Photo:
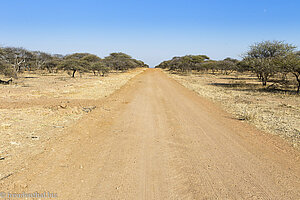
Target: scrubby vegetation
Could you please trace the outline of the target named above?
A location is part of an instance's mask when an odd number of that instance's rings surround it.
[[[218,61],[212,60],[206,55],[189,55],[181,57],[175,57],[170,60],[161,62],[156,68],[167,69],[171,71],[184,73],[193,71],[200,72],[208,72],[214,74],[219,73],[227,75],[234,72],[254,73],[264,87],[268,88],[267,83],[272,81],[272,89],[286,85],[294,85],[298,94],[300,91],[300,52],[296,50],[296,46],[280,41],[264,41],[250,46],[249,50],[243,56],[242,60],[238,60],[230,58]],[[294,79],[288,78],[292,75]]]
[[[26,49],[22,48],[8,47],[0,47],[0,74],[10,77],[17,78],[19,74],[28,71],[45,70],[50,73],[54,73],[60,70],[67,71],[70,76],[75,77],[77,72],[92,72],[96,75],[100,75],[104,76],[106,74],[111,70],[125,71],[129,69],[140,67],[148,67],[148,65],[141,61],[135,59],[128,55],[124,53],[112,53],[108,56],[103,59],[95,55],[88,53],[75,53],[70,55],[50,54],[44,52],[38,51],[30,51]]]

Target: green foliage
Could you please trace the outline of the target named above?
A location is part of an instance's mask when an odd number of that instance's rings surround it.
[[[44,52],[38,51],[30,51],[23,48],[7,47],[3,48],[0,48],[0,60],[5,63],[6,63],[9,69],[9,71],[15,71],[15,74],[18,73],[25,71],[31,71],[35,70],[44,69],[45,68],[44,64],[53,59],[59,60],[59,58],[51,55]]]
[[[17,75],[15,71],[10,67],[9,66],[9,65],[1,61],[0,62],[0,74],[2,74],[8,77],[12,77],[17,78]]]
[[[72,71],[72,77],[74,78],[77,71],[87,72],[88,70],[88,63],[79,59],[72,59],[70,58],[63,61],[63,62],[59,64],[58,69],[62,69],[68,71]]]
[[[54,59],[50,60],[49,60],[44,63],[43,64],[42,68],[40,69],[47,69],[49,73],[52,73],[57,67],[60,63],[60,60]]]
[[[97,73],[102,75],[103,76],[109,72],[110,70],[110,68],[106,66],[104,62],[102,61],[98,61],[100,62],[96,62],[92,64],[90,68],[94,73],[96,75]]]
[[[149,66],[142,61],[140,60],[135,60],[134,58],[134,61],[137,65],[137,67],[149,68]]]
[[[134,68],[139,67],[150,67],[142,61],[134,59],[130,56],[126,54],[122,53],[113,53],[109,56],[104,59],[102,59],[97,56],[93,54],[87,53],[76,53],[65,56],[58,54],[52,55],[44,52],[38,51],[30,51],[23,48],[7,47],[2,47],[0,50],[0,60],[1,64],[0,69],[0,73],[10,75],[15,75],[24,71],[42,70],[46,70],[51,73],[56,71],[60,69],[72,72],[72,77],[75,77],[75,73],[78,71],[85,72],[91,71],[95,74],[97,73],[103,76],[111,70],[119,70],[123,71]]]
[[[274,74],[282,74],[282,77],[287,77],[287,74],[293,74],[297,81],[297,91],[300,92],[300,51],[295,52],[295,46],[281,41],[264,41],[250,46],[249,50],[244,56],[242,61],[230,58],[225,58],[224,60],[216,61],[210,60],[208,56],[204,55],[189,55],[178,57],[174,57],[170,60],[161,62],[156,68],[168,69],[174,71],[182,72],[197,71],[210,71],[213,73],[220,72],[224,74],[228,74],[234,71],[244,72],[245,71],[251,71],[255,73],[264,86]],[[77,71],[84,72],[88,72],[92,71],[95,75],[99,74],[103,76],[111,70],[117,70],[124,71],[139,67],[150,67],[141,60],[137,60],[126,54],[121,52],[117,53],[112,53],[103,59],[93,54],[87,53],[76,53],[65,56],[57,54],[52,55],[41,51],[30,51],[23,48],[9,47],[0,47],[0,73],[12,77],[17,77],[17,74],[24,71],[43,70],[47,70],[52,73],[60,69],[65,70],[71,73],[74,78]]]
[[[250,50],[246,53],[246,55],[243,60],[245,65],[243,65],[249,67],[252,71],[256,73],[258,78],[259,78],[264,86],[266,85],[269,78],[273,76],[276,73],[280,71],[280,69],[276,64],[276,60],[280,57],[287,55],[288,53],[292,53],[296,47],[290,44],[287,44],[281,41],[262,41],[264,42],[253,44],[255,45],[250,46]]]
[[[290,52],[292,52],[294,51],[296,47],[294,45],[288,44],[282,41],[278,41],[274,40],[275,41],[264,41],[250,46],[250,50],[246,53],[246,57],[251,58],[273,58],[279,56],[283,56]]]
[[[140,67],[144,67],[148,66],[146,65],[141,61],[136,60],[132,58],[132,57],[124,53],[120,53],[111,53],[109,56],[105,57],[104,62],[106,66],[114,70],[118,70],[123,71],[134,68]]]
[[[217,69],[217,61],[211,60],[209,61],[208,61],[201,63],[201,64],[198,69],[198,71],[205,71],[212,70],[213,74]]]
[[[171,60],[167,60],[169,61],[164,61],[160,63],[160,64],[155,67],[156,68],[167,69],[171,66],[170,65]]]
[[[63,58],[69,60],[73,59],[78,60],[84,58],[86,56],[92,55],[88,53],[75,53],[73,54],[67,55]]]
[[[212,67],[211,68],[212,71],[219,71],[219,69],[222,73],[227,75],[234,71],[238,71],[238,65],[239,61],[235,59],[229,58],[225,58],[225,59],[220,61],[216,61]]]
[[[31,52],[23,48],[7,47],[6,48],[2,48],[1,53],[1,60],[8,64],[17,72],[21,72],[25,70],[26,68],[30,68],[34,59],[34,54]]]
[[[92,54],[86,53],[75,53],[65,57],[63,62],[58,66],[58,69],[62,69],[68,71],[72,71],[72,77],[75,77],[75,73],[78,71],[85,72],[89,72],[87,71],[91,70],[91,66],[95,63],[101,61],[101,59],[97,56]]]
[[[251,69],[249,65],[243,60],[241,61],[239,61],[236,65],[236,67],[237,71],[242,73],[245,72],[251,71]]]
[[[6,68],[7,66],[4,64],[6,63],[0,62],[0,73],[4,73],[3,72]]]
[[[297,93],[299,93],[300,91],[300,53],[298,52],[294,53],[290,53],[283,56],[278,57],[275,62],[276,62],[277,66],[279,66],[281,72],[286,73],[290,73],[294,75],[298,84],[297,89]]]
[[[167,69],[174,71],[179,71],[184,72],[193,70],[197,70],[199,68],[199,64],[210,58],[205,55],[185,55],[187,56],[179,57],[174,57],[170,60],[169,61],[165,61],[159,64],[156,68],[160,68]]]
[[[44,67],[45,63],[46,63],[54,59],[50,54],[43,52],[39,51],[35,51],[31,53],[33,53],[32,63],[31,61],[32,64],[31,64],[34,69],[42,69]],[[31,69],[32,71],[32,68]]]
[[[89,63],[93,63],[101,61],[101,57],[100,59],[98,56],[91,54],[89,54],[81,58],[80,59]]]
[[[275,65],[274,60],[275,59],[269,58],[256,58],[254,59],[250,58],[246,58],[245,60],[244,58],[244,62],[251,70],[251,71],[255,72],[258,78],[262,82],[263,86],[266,86],[267,82],[269,79],[271,77],[279,71],[279,68]]]

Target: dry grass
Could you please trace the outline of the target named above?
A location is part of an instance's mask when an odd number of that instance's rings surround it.
[[[39,73],[26,73],[20,75],[19,79],[14,80],[13,84],[8,86],[0,85],[0,100],[10,100],[15,101],[27,99],[27,100],[32,99],[52,98],[59,99],[98,99],[111,94],[114,91],[119,88],[123,85],[131,78],[142,71],[144,69],[137,69],[126,73],[116,72],[111,73],[107,76],[94,76],[93,74],[89,73],[78,75],[74,78],[72,78],[65,73],[51,74],[47,73],[43,74]]]
[[[0,85],[0,134],[1,138],[0,149],[0,178],[10,173],[12,173],[18,162],[42,151],[46,142],[51,138],[59,137],[62,132],[66,128],[74,123],[88,112],[95,108],[93,104],[98,99],[108,96],[121,87],[129,80],[136,75],[145,70],[143,69],[138,69],[123,73],[112,73],[105,77],[95,76],[91,74],[84,74],[76,78],[72,78],[65,74],[22,74],[19,79],[14,81],[13,85]]]
[[[264,90],[260,84],[252,74],[236,76],[239,74],[227,75],[197,74],[197,73],[185,75],[175,74],[171,74],[166,71],[170,76],[186,87],[196,92],[200,95],[222,104],[225,110],[233,114],[237,119],[249,122],[260,129],[273,134],[276,134],[288,140],[295,148],[300,148],[300,96],[289,92],[283,92]]]

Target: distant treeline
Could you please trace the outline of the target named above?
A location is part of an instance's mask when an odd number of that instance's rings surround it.
[[[296,51],[297,47],[291,44],[288,44],[282,41],[264,41],[250,46],[249,50],[243,56],[242,60],[227,58],[220,61],[210,60],[208,56],[204,55],[188,55],[180,57],[175,57],[170,60],[164,61],[155,68],[169,69],[168,70],[181,72],[198,71],[211,71],[212,73],[221,72],[225,74],[228,74],[235,71],[242,72],[249,71],[255,73],[265,87],[270,78],[277,74],[281,74],[282,80],[284,82],[288,74],[292,74],[295,78],[297,82],[297,91],[299,94],[300,88],[300,51]]]
[[[111,70],[125,71],[129,69],[140,67],[150,67],[142,61],[134,59],[130,56],[124,53],[112,53],[108,56],[103,59],[93,54],[87,53],[75,53],[70,55],[50,54],[44,52],[38,51],[30,51],[26,49],[22,48],[8,47],[0,47],[0,74],[3,74],[8,77],[12,77],[17,78],[18,74],[25,71],[46,70],[52,73],[62,70],[68,71],[68,73],[74,78],[76,72],[92,72],[96,75],[101,75],[103,76]]]

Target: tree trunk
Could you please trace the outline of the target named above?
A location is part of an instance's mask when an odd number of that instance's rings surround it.
[[[264,77],[262,77],[261,81],[262,79],[262,85],[265,86],[266,86],[267,82],[267,79]]]
[[[299,76],[300,74],[294,73],[295,76],[298,83],[297,91],[298,95],[300,91],[300,81]]]
[[[75,75],[75,74],[77,70],[73,70],[72,76],[74,79]]]
[[[46,69],[47,69],[49,73],[53,73],[52,69],[50,67],[46,67]]]
[[[262,73],[261,76],[261,80],[264,87],[265,85],[266,87],[267,83],[269,77],[269,74],[267,73]]]

